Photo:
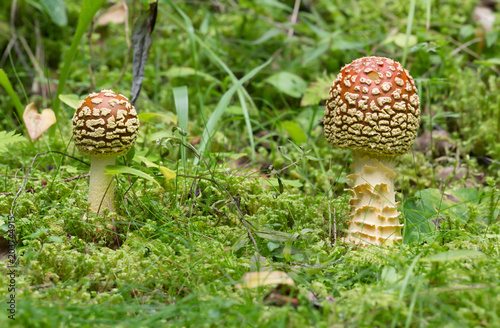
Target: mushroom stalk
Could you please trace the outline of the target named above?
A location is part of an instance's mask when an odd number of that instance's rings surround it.
[[[80,152],[91,156],[91,171],[88,202],[90,202],[90,211],[94,213],[102,212],[106,208],[115,213],[113,175],[105,175],[105,165],[115,165],[116,156],[125,155],[133,146],[137,137],[140,124],[136,110],[123,95],[117,94],[110,90],[103,90],[98,93],[92,93],[80,103],[72,119],[75,145]]]
[[[394,161],[394,156],[389,156],[377,155],[360,151],[352,151],[353,161],[352,167],[353,173],[347,177],[352,180],[353,186],[349,191],[353,197],[350,201],[351,211],[348,230],[348,234],[345,240],[352,243],[364,245],[373,244],[391,244],[402,241],[401,232],[403,225],[399,223],[399,217],[400,213],[397,209],[398,204],[395,200],[394,181],[397,174],[393,167]]]
[[[324,125],[325,136],[329,143],[341,149],[351,149],[353,153],[353,173],[348,177],[354,182],[350,192],[353,197],[350,202],[351,210],[349,226],[345,240],[356,244],[367,245],[393,244],[402,240],[401,231],[402,226],[399,222],[394,190],[394,181],[396,174],[393,168],[393,159],[408,152],[414,143],[420,123],[420,104],[415,83],[407,70],[394,60],[382,57],[362,57],[343,67],[333,82],[326,105]]]
[[[116,156],[105,156],[93,155],[91,158],[90,181],[88,201],[90,202],[90,211],[94,213],[100,213],[107,207],[111,212],[115,212],[114,199],[114,184],[113,182],[114,176],[112,175],[105,174],[105,166],[115,164]]]

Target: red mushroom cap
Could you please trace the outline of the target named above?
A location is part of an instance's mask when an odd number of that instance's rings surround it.
[[[420,117],[420,105],[414,81],[407,70],[403,69],[401,65],[391,59],[382,57],[362,57],[343,67],[332,85],[326,107],[324,125],[326,138],[330,144],[343,149],[357,150],[387,156],[392,156],[404,154],[412,147],[419,127]]]

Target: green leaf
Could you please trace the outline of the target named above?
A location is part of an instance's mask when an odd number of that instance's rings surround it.
[[[384,42],[385,43],[392,42],[397,46],[401,48],[405,48],[406,42],[406,35],[402,33],[397,33],[397,34],[391,37]],[[416,45],[418,40],[416,36],[414,35],[410,35],[408,41],[408,47],[412,47]]]
[[[499,34],[498,30],[496,29],[495,29],[488,31],[486,34],[486,43],[487,47],[490,47],[496,44]]]
[[[447,210],[449,214],[463,221],[467,221],[469,217],[469,213],[468,204],[478,204],[486,195],[472,188],[463,188],[450,191],[444,193],[437,189],[427,189],[417,192],[415,197],[410,198],[405,201],[403,208],[406,221],[405,226],[404,242],[407,243],[415,241],[432,241],[435,235],[436,229],[435,221],[441,212]]]
[[[475,34],[476,32],[476,27],[469,24],[468,24],[461,26],[459,33],[460,37],[466,39]]]
[[[39,0],[54,23],[59,26],[66,26],[68,22],[66,12],[66,8],[64,0]]]
[[[50,236],[44,241],[47,243],[63,243],[64,241],[64,239],[62,237],[58,236]]]
[[[328,99],[329,91],[336,76],[332,75],[325,75],[317,78],[316,81],[311,83],[306,89],[302,99],[300,105],[304,107],[306,106],[317,105],[320,101]]]
[[[149,168],[151,167],[158,168],[159,170],[164,176],[167,181],[176,177],[176,173],[173,171],[163,166],[161,166],[151,161],[145,157],[141,156],[135,156],[139,159]]]
[[[282,251],[282,254],[286,261],[290,261],[291,260],[292,248],[292,242],[293,242],[290,238],[285,244],[285,245]]]
[[[274,230],[270,228],[266,227],[262,227],[264,228],[258,229],[260,230],[254,233],[261,238],[263,238],[271,241],[282,242],[286,242],[293,239],[294,241],[297,237],[296,234],[292,234]]]
[[[78,107],[81,100],[79,96],[75,94],[61,94],[60,96],[59,94],[59,99],[64,103],[70,107],[76,110]]]
[[[151,161],[145,157],[137,155],[136,157],[142,161],[148,168],[152,167],[157,168],[159,167],[159,165]]]
[[[280,123],[282,124],[281,125],[286,131],[290,136],[293,141],[298,144],[303,144],[307,143],[307,137],[305,133],[300,126],[296,123],[292,121],[284,121]]]
[[[486,256],[483,252],[472,250],[456,250],[452,251],[449,251],[428,256],[420,259],[420,261],[427,262],[449,262],[459,260],[467,259],[471,258],[486,257]]]
[[[265,79],[264,81],[274,86],[278,90],[283,93],[295,98],[300,98],[304,93],[307,87],[307,83],[299,76],[292,73],[286,72],[279,72]]]
[[[267,243],[267,247],[271,252],[280,247],[280,244],[275,242],[270,241],[270,242]]]
[[[105,167],[106,171],[106,174],[129,174],[137,176],[143,178],[156,184],[161,187],[159,183],[151,176],[139,170],[131,168],[127,166],[117,165],[109,165]]]
[[[4,131],[0,131],[0,153],[2,153],[6,151],[6,146],[9,144],[24,141],[26,141],[26,138],[24,136],[17,134],[16,135],[14,131],[8,132]]]
[[[159,169],[160,171],[164,176],[167,181],[176,177],[176,173],[173,171],[163,166],[159,166]]]

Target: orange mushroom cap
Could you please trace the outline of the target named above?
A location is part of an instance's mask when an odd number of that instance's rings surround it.
[[[113,156],[118,156],[127,153],[133,146],[138,135],[139,121],[136,110],[129,102],[127,98],[110,90],[103,90],[98,93],[92,93],[84,100],[79,105],[72,120],[74,133],[74,141],[77,148],[84,154],[90,155]]]
[[[416,137],[420,121],[420,105],[416,87],[414,81],[407,71],[397,62],[391,59],[382,57],[364,57],[355,60],[351,63],[343,67],[332,84],[326,106],[324,124],[325,136],[329,143],[339,148],[355,150],[387,156],[393,156],[405,154],[412,146]]]

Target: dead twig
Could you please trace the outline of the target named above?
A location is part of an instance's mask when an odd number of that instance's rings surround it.
[[[68,178],[61,180],[63,182],[69,182],[74,180],[78,180],[78,179],[90,177],[90,174],[80,174],[82,175],[78,175],[74,177]]]
[[[295,2],[292,15],[290,20],[292,25],[289,29],[288,32],[288,37],[290,38],[293,36],[294,32],[293,24],[294,25],[297,23],[299,10],[301,2],[301,0],[295,0]]]

